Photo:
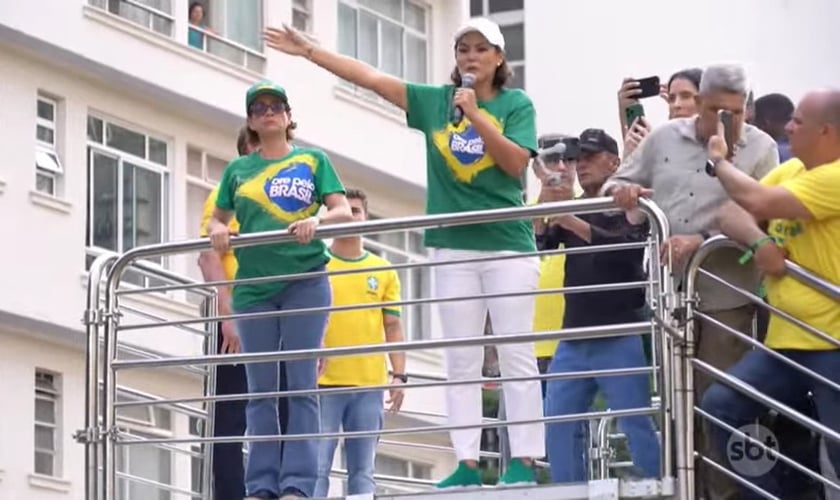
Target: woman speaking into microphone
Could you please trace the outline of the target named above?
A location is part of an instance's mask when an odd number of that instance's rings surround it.
[[[408,126],[425,133],[427,154],[427,214],[436,214],[523,206],[520,177],[537,148],[535,113],[532,102],[522,90],[504,87],[512,74],[505,61],[505,40],[497,24],[480,18],[470,20],[454,34],[455,69],[447,86],[407,83],[355,59],[316,46],[291,27],[266,30],[266,45],[291,55],[302,56],[339,77],[374,92],[406,112]],[[533,291],[538,286],[539,262],[535,255],[518,258],[447,265],[436,267],[435,294],[438,298],[476,296],[476,300],[448,302],[439,306],[443,335],[448,338],[482,336],[488,309],[495,335],[531,332],[534,299],[532,295],[487,299],[483,295]],[[425,232],[425,246],[433,248],[435,261],[464,260],[536,251],[531,220],[521,220],[432,229]],[[512,425],[509,432],[513,460],[500,480],[504,485],[534,482],[532,459],[544,456],[544,426],[540,423]],[[478,464],[481,433],[479,427],[452,431],[451,439],[460,466],[439,483],[437,487],[481,486]],[[450,425],[480,425],[482,418],[481,386],[475,384],[446,387],[448,417]],[[510,420],[536,420],[542,417],[540,381],[504,383],[505,404]],[[498,345],[500,372],[505,377],[538,376],[533,344]],[[480,347],[460,347],[447,350],[447,370],[450,381],[480,378],[484,350]]]

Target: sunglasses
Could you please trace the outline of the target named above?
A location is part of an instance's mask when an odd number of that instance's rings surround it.
[[[262,102],[257,102],[252,105],[250,109],[250,114],[257,116],[263,116],[267,114],[269,110],[274,114],[278,114],[288,110],[288,104],[284,102],[280,101],[276,101],[269,104]]]

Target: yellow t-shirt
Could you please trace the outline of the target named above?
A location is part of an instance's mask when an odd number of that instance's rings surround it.
[[[216,207],[216,201],[219,190],[217,185],[211,192],[205,202],[203,212],[201,223],[200,234],[203,237],[207,236],[207,226],[211,218]],[[227,279],[231,280],[235,279],[237,268],[237,262],[232,251],[231,249],[221,257],[223,266]],[[239,226],[238,221],[233,217],[229,224],[230,229],[237,232],[239,231]]]
[[[840,283],[840,160],[807,171],[799,159],[792,159],[779,166],[761,180],[764,185],[781,187],[791,192],[815,217],[811,220],[769,220],[768,231],[771,236],[782,239],[784,248],[788,251],[790,260],[833,283]],[[779,278],[765,277],[765,284],[770,304],[835,338],[840,339],[840,304],[803,284],[790,275]],[[785,320],[772,314],[765,343],[770,348],[779,349],[823,350],[835,347]]]
[[[339,347],[385,343],[384,314],[400,316],[400,308],[396,306],[385,307],[375,307],[332,312],[325,332],[324,347]],[[395,302],[400,300],[401,288],[399,278],[395,270],[360,272],[330,276],[333,306],[341,306]],[[365,386],[386,384],[388,380],[388,371],[385,353],[369,355],[330,357],[325,370],[318,384],[337,386]],[[333,255],[326,267],[328,271],[363,270],[367,268],[389,266],[388,261],[367,251],[362,257],[354,260],[346,260]]]
[[[561,330],[563,321],[565,309],[565,296],[561,294],[542,294],[536,296],[535,301],[533,328],[535,332]],[[565,266],[566,256],[562,254],[541,257],[540,276],[537,286],[539,290],[562,288],[565,282]],[[535,341],[535,357],[553,357],[555,353],[559,340]],[[576,180],[574,187],[575,196],[579,196],[583,192]],[[536,204],[536,200],[532,200],[530,204]]]
[[[535,332],[558,330],[562,328],[565,306],[565,299],[564,294],[538,294],[535,299],[534,320],[533,328]],[[538,289],[542,290],[547,289],[560,288],[564,287],[565,254],[541,257],[540,274]],[[537,357],[553,357],[559,340],[546,340],[535,343],[535,353]]]

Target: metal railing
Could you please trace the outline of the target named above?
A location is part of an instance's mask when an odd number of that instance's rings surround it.
[[[816,434],[824,443],[829,440],[840,444],[840,432],[763,393],[729,373],[715,367],[706,360],[697,359],[695,331],[699,322],[711,325],[779,362],[812,378],[827,388],[840,393],[840,383],[792,359],[783,352],[773,350],[744,332],[740,332],[701,310],[702,297],[697,296],[697,281],[701,276],[724,288],[737,292],[759,308],[763,308],[773,315],[824,341],[835,349],[840,349],[840,340],[822,331],[767,302],[755,292],[745,290],[706,270],[701,267],[711,253],[727,248],[735,248],[744,251],[744,247],[721,235],[706,241],[693,256],[686,271],[685,288],[685,340],[680,351],[687,368],[683,373],[687,416],[685,420],[685,432],[678,434],[678,445],[682,441],[682,456],[685,462],[678,475],[680,485],[686,492],[686,498],[694,498],[699,493],[695,491],[696,468],[694,461],[731,479],[735,484],[763,497],[773,499],[777,497],[734,471],[731,466],[717,462],[715,458],[696,451],[693,416],[697,415],[711,424],[710,428],[720,427],[748,442],[765,453],[772,453],[782,463],[799,473],[822,484],[826,491],[840,492],[840,484],[829,478],[826,470],[813,471],[753,436],[748,435],[700,408],[694,394],[694,371],[699,370],[718,384],[723,384],[764,407],[765,411],[772,410]],[[835,301],[840,309],[840,287],[793,262],[786,261],[786,274],[807,287]],[[831,468],[831,464],[823,460],[820,468]]]
[[[658,360],[652,367],[540,375],[536,377],[479,378],[471,380],[430,380],[406,384],[407,391],[492,381],[505,382],[656,373],[657,406],[547,417],[536,420],[503,421],[486,419],[480,427],[498,428],[516,424],[565,422],[661,413],[662,479],[669,479],[673,473],[671,450],[675,410],[674,396],[683,390],[678,376],[674,381],[671,357],[673,329],[668,327],[675,298],[668,263],[658,261],[658,252],[651,252],[649,278],[640,282],[580,286],[530,292],[528,294],[582,293],[639,288],[647,289],[654,320],[600,327],[576,328],[536,333],[524,332],[496,337],[449,338],[388,344],[247,354],[215,354],[217,334],[213,327],[218,321],[248,317],[271,317],[317,311],[322,309],[218,316],[213,287],[222,284],[293,280],[320,274],[312,273],[231,281],[202,283],[143,264],[143,259],[208,250],[207,239],[143,246],[119,255],[100,255],[90,270],[86,319],[88,338],[86,428],[80,437],[87,447],[86,462],[87,499],[115,500],[118,480],[132,480],[184,495],[200,498],[208,494],[212,443],[382,436],[385,442],[384,436],[437,433],[476,426],[436,425],[365,432],[264,436],[213,437],[212,425],[206,426],[201,436],[129,439],[119,425],[117,409],[141,406],[188,408],[209,415],[215,402],[252,398],[249,394],[215,395],[213,368],[218,365],[306,359],[337,356],[532,342],[553,339],[589,339],[652,333]],[[610,198],[598,198],[514,208],[341,224],[318,228],[317,236],[323,239],[357,235],[534,218],[564,214],[592,213],[616,210]],[[205,445],[202,492],[195,492],[118,472],[117,449],[140,445],[152,445],[176,449],[191,445]],[[169,368],[178,369],[204,367],[204,394],[199,397],[145,397],[138,401],[116,401],[118,373]],[[117,357],[121,349],[119,335],[129,332],[149,332],[164,328],[184,328],[200,324],[211,325],[202,356],[161,355],[128,359]],[[207,316],[163,321],[124,323],[123,318],[129,300],[138,294],[197,289],[203,290],[211,306]],[[669,234],[667,219],[653,203],[643,200],[642,208],[651,221],[652,235],[648,242],[562,250],[556,253],[574,253],[633,248],[656,248]],[[289,241],[293,238],[285,231],[241,235],[231,239],[233,248]],[[121,278],[129,269],[145,271],[169,284],[144,288],[121,288]],[[348,393],[389,387],[385,386],[286,391],[260,393],[261,398]],[[430,267],[522,257],[517,255],[442,262],[438,261],[412,262],[388,267]],[[376,305],[419,306],[455,300],[473,300],[475,295],[443,299],[433,297]],[[323,311],[353,310],[371,306],[333,306]],[[518,293],[480,295],[484,298],[523,295]],[[97,389],[100,379],[104,388],[101,399]],[[202,411],[194,407],[196,403],[208,405]],[[408,486],[427,483],[407,480]]]

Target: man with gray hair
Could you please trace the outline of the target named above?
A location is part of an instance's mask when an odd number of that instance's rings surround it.
[[[624,162],[602,191],[613,197],[618,205],[627,210],[635,209],[640,196],[651,198],[665,213],[673,235],[660,247],[660,258],[672,261],[674,274],[680,282],[688,261],[704,240],[719,232],[715,216],[718,208],[730,198],[719,182],[707,175],[705,168],[708,159],[707,140],[716,134],[721,110],[730,111],[733,117],[734,152],[731,159],[736,168],[758,180],[779,164],[776,144],[770,136],[744,121],[750,90],[744,69],[739,65],[721,64],[705,68],[697,97],[698,115],[690,118],[673,119],[654,129],[640,146],[640,150]],[[697,278],[698,308],[726,327],[751,335],[755,308],[746,298],[701,275]],[[695,351],[697,357],[721,370],[726,370],[741,358],[749,347],[715,323],[697,321],[695,331]],[[702,266],[705,270],[743,289],[757,291],[758,275],[753,267],[739,265],[739,252],[723,250],[712,254]],[[738,488],[729,478],[698,461],[695,497],[710,500],[737,498]],[[713,449],[707,439],[706,422],[695,426],[695,450],[707,455]],[[695,401],[699,402],[712,380],[702,373],[695,373]]]

